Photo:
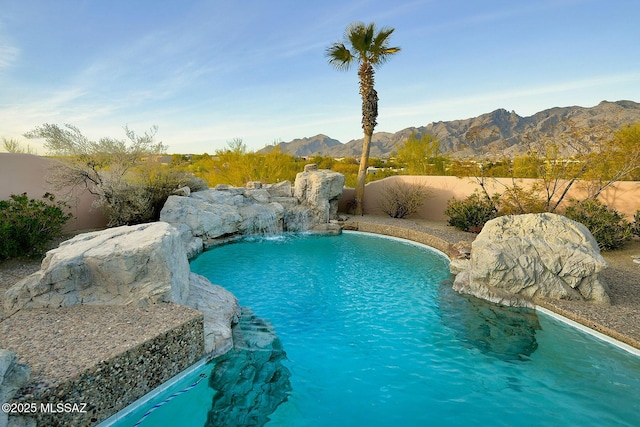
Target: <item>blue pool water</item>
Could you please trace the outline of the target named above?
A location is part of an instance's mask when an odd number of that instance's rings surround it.
[[[192,262],[191,269],[236,294],[242,306],[250,306],[260,329],[276,331],[276,354],[264,368],[237,368],[222,360],[204,368],[211,381],[206,381],[153,412],[141,425],[249,425],[240,408],[249,400],[268,426],[378,426],[475,425],[479,426],[640,425],[640,359],[550,317],[525,310],[509,310],[454,293],[449,282],[448,261],[442,254],[405,242],[351,233],[333,237],[292,236],[235,243],[210,250]],[[167,391],[166,395],[195,382],[198,372]],[[146,410],[142,407],[119,425],[133,425]],[[263,378],[267,384],[248,384],[243,378]],[[237,390],[222,390],[221,383],[232,381]],[[252,387],[249,398],[240,396]]]

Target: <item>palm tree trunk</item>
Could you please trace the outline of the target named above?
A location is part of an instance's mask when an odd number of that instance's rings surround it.
[[[374,88],[374,70],[371,64],[367,62],[363,62],[360,67],[358,73],[360,80],[360,92],[362,100],[362,127],[364,131],[363,145],[356,185],[355,205],[355,215],[363,215],[364,211],[363,207],[366,177],[371,142],[374,129],[377,123],[378,109],[378,98],[376,90]]]
[[[366,177],[372,134],[365,132],[364,136],[362,152],[356,184],[355,195],[355,215],[363,215],[364,211],[363,207],[364,201],[364,196]]]

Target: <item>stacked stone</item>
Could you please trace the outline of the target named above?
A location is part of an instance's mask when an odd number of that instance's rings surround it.
[[[243,307],[240,320],[233,330],[234,348],[217,360],[208,385],[216,390],[205,426],[262,426],[268,421],[269,417],[281,403],[285,402],[291,389],[290,380],[290,373],[283,363],[286,359],[286,354],[271,324],[259,318],[249,309]]]

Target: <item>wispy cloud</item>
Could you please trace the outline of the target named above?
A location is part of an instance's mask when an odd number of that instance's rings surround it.
[[[575,4],[584,2],[584,0],[546,0],[537,2],[512,2],[509,7],[503,7],[495,9],[485,9],[484,3],[476,3],[482,6],[482,10],[476,13],[458,14],[456,11],[455,18],[439,22],[432,20],[422,28],[416,28],[415,32],[437,33],[437,32],[454,30],[466,27],[490,24],[507,20],[514,20],[520,17],[543,12],[552,14],[552,10],[569,6]]]
[[[16,46],[10,45],[7,41],[0,40],[0,71],[5,68],[9,67],[19,58],[20,50]]]

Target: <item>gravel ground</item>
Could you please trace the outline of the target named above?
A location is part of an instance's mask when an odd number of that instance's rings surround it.
[[[179,327],[201,315],[198,311],[175,304],[157,304],[145,307],[125,306],[101,306],[81,305],[57,308],[22,310],[0,322],[0,348],[8,349],[17,354],[20,363],[27,364],[31,369],[31,375],[28,387],[29,393],[47,388],[54,387],[103,361],[108,360],[162,334]]]

